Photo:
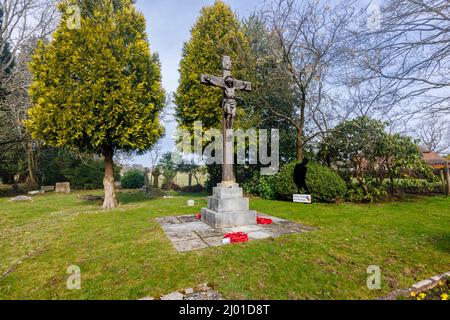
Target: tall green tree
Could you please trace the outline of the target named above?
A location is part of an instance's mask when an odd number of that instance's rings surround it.
[[[203,85],[200,81],[201,73],[222,75],[222,55],[230,55],[234,63],[234,74],[239,76],[239,61],[238,56],[245,52],[248,45],[240,24],[235,15],[229,7],[221,1],[216,1],[213,6],[205,7],[201,10],[201,14],[191,31],[191,39],[184,45],[180,67],[180,82],[175,96],[176,110],[176,116],[181,127],[191,130],[194,121],[202,121],[204,128],[216,128],[220,127],[222,112],[221,108],[222,94],[220,89]]]
[[[97,153],[103,155],[105,163],[104,187],[105,195],[104,209],[112,209],[118,205],[115,189],[114,168],[113,157],[116,151],[122,150],[128,152],[145,152],[155,144],[164,132],[159,120],[159,115],[165,104],[165,94],[161,85],[160,63],[157,55],[151,54],[147,37],[145,31],[146,25],[144,16],[135,8],[133,0],[73,0],[60,5],[62,19],[51,41],[46,44],[41,41],[31,64],[34,80],[31,90],[33,105],[29,113],[29,119],[26,123],[34,138],[42,140],[47,144],[55,147],[76,148],[83,152]],[[67,21],[73,21],[74,10],[67,10],[69,5],[77,5],[81,13],[79,29]]]
[[[242,63],[248,59],[241,59],[249,50],[249,46],[239,21],[229,6],[220,1],[216,1],[214,5],[202,8],[199,18],[191,30],[191,39],[185,43],[180,64],[180,79],[178,88],[175,94],[176,116],[180,127],[192,132],[194,122],[201,121],[203,125],[203,130],[221,127],[222,108],[221,108],[223,93],[219,88],[212,87],[201,84],[200,77],[201,73],[218,75],[222,75],[222,55],[229,55],[233,62],[233,75],[237,77],[243,77],[245,73]],[[209,165],[208,170],[211,186],[221,180],[221,166],[215,165]],[[238,116],[235,126],[239,127],[243,121],[243,100],[238,101]]]

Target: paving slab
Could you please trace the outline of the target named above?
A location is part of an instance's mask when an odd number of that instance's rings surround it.
[[[286,220],[279,218],[267,215],[259,214],[256,215],[261,218],[270,219],[275,223],[286,221]]]
[[[164,228],[167,233],[178,232],[190,232],[197,231],[210,230],[214,230],[210,226],[200,221],[196,222],[183,223],[170,225],[165,226]]]
[[[267,215],[257,215],[272,220],[274,224],[268,225],[255,225],[231,228],[215,229],[208,225],[202,221],[198,220],[196,215],[188,215],[159,218],[155,219],[162,227],[167,236],[175,248],[179,252],[185,252],[202,249],[210,247],[215,247],[227,245],[223,243],[223,236],[228,233],[243,232],[249,235],[249,241],[254,241],[272,238],[277,238],[289,234],[297,234],[315,230],[314,228],[285,220]]]
[[[164,226],[165,225],[180,224],[180,220],[176,217],[163,217],[161,218],[157,218],[156,221],[162,225]]]
[[[272,233],[265,231],[258,231],[254,232],[250,232],[249,235],[248,233],[249,239],[254,240],[261,240],[271,238],[275,237],[274,236]]]
[[[198,218],[195,216],[190,215],[188,216],[181,216],[177,218],[182,222],[180,223],[183,223],[198,222]]]
[[[216,237],[204,239],[204,242],[206,242],[208,246],[213,247],[223,246],[224,245],[223,240],[223,236],[218,236],[220,237]]]
[[[214,229],[210,230],[204,230],[196,231],[196,234],[201,238],[205,240],[209,238],[219,237],[223,238],[223,236],[227,233],[222,229]]]
[[[182,252],[192,251],[202,249],[209,247],[209,245],[199,238],[198,240],[191,240],[176,242],[172,242],[175,247],[177,251]]]
[[[250,226],[244,226],[240,227],[226,228],[222,230],[224,230],[228,233],[233,233],[242,232],[247,233],[261,231],[263,230],[263,227],[259,225],[254,225]]]
[[[168,232],[167,234],[172,242],[176,242],[194,240],[201,240],[199,236],[194,232]]]

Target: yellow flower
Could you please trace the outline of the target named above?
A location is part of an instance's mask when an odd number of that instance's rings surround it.
[[[445,293],[441,295],[442,300],[443,300],[447,301],[449,298],[449,294]]]
[[[424,293],[423,293],[419,294],[419,296],[420,300],[424,300],[425,299],[427,295]]]
[[[410,295],[412,297],[416,297],[416,293],[415,292],[411,292]]]

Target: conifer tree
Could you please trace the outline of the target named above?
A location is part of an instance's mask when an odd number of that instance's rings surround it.
[[[165,104],[165,94],[161,85],[160,63],[158,57],[150,52],[148,40],[145,31],[146,25],[144,16],[137,11],[132,0],[69,0],[60,5],[62,17],[61,22],[49,43],[40,43],[30,65],[34,76],[34,81],[31,90],[33,106],[30,110],[27,125],[33,136],[51,146],[63,148],[73,148],[102,155],[105,161],[105,173],[104,182],[105,196],[104,209],[112,209],[118,205],[115,189],[113,157],[116,151],[137,152],[144,152],[150,149],[164,133],[159,120],[159,115]],[[74,5],[78,6],[81,17],[79,25],[67,22],[73,21]]]
[[[249,47],[238,20],[230,8],[221,1],[216,1],[213,6],[205,7],[201,10],[201,14],[191,31],[191,39],[184,46],[180,68],[180,80],[178,89],[175,96],[176,110],[176,116],[181,127],[191,130],[194,121],[202,121],[204,128],[220,127],[222,112],[221,107],[222,93],[220,89],[203,85],[200,81],[200,74],[222,74],[222,55],[230,55],[234,63],[233,74],[239,77],[238,57]]]

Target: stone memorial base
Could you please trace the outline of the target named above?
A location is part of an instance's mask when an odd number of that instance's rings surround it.
[[[213,228],[223,228],[256,225],[256,211],[251,211],[249,207],[249,199],[243,197],[243,190],[237,183],[222,183],[213,189],[213,196],[208,197],[208,208],[203,208],[201,212],[202,220],[204,222]]]

